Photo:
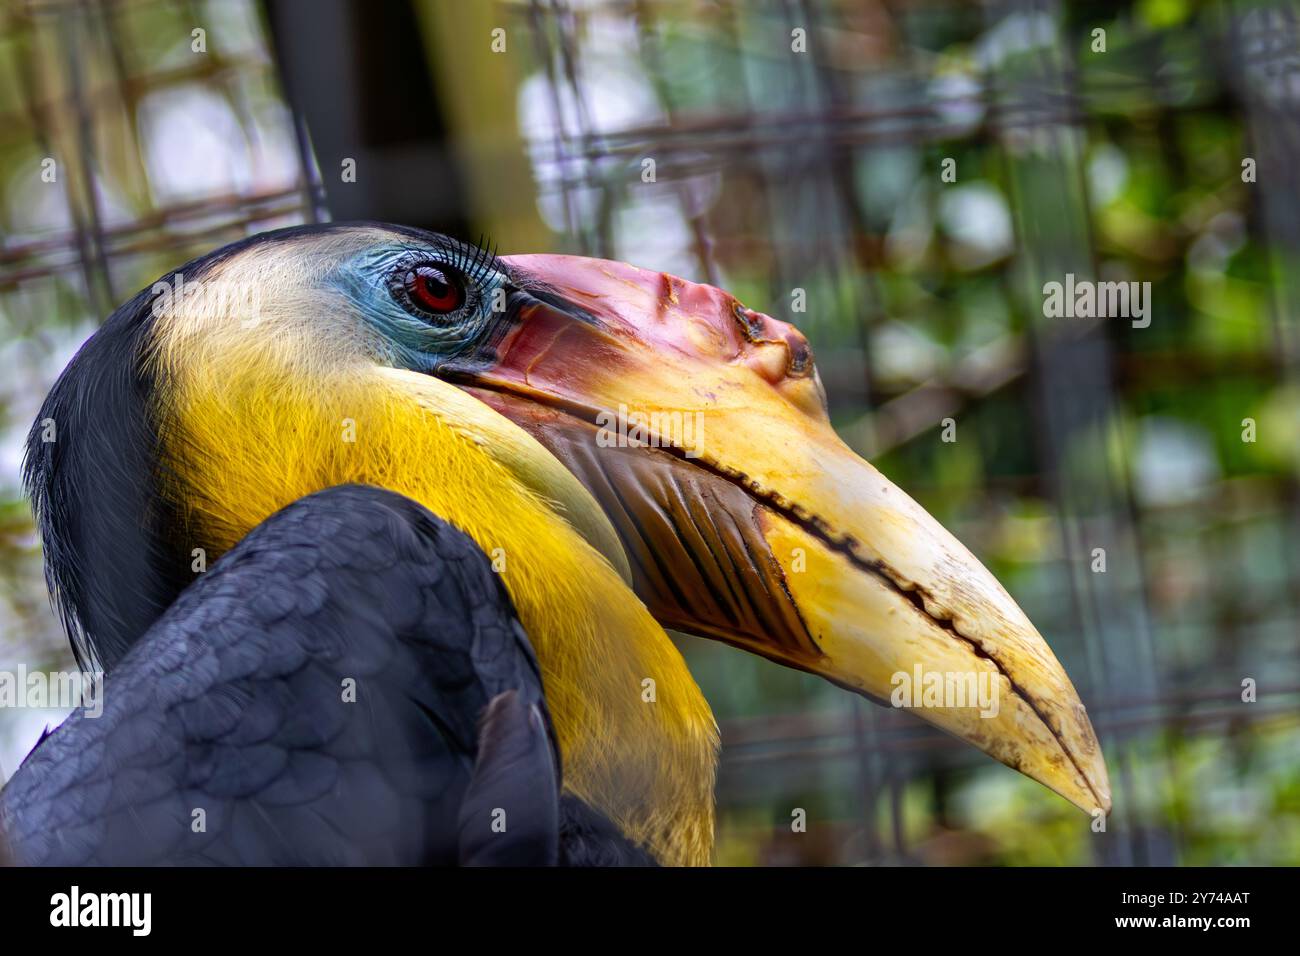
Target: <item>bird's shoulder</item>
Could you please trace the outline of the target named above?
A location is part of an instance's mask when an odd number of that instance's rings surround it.
[[[512,690],[525,708],[545,714],[537,663],[500,580],[472,540],[408,499],[376,488],[345,486],[309,495],[268,519],[194,581],[103,681],[101,716],[83,707],[36,749],[0,796],[0,817],[17,857],[38,863],[122,862],[365,863],[455,862],[458,853],[457,810],[471,778],[478,741],[478,719],[495,697]],[[555,747],[548,719],[538,745]]]

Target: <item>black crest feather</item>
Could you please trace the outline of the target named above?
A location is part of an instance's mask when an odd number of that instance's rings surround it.
[[[144,367],[142,352],[149,331],[151,294],[146,289],[120,308],[82,347],[51,389],[29,434],[24,459],[24,483],[30,497],[43,546],[47,582],[81,667],[111,666],[185,586],[187,566],[167,550],[161,532],[167,521],[156,493],[157,439],[150,408],[154,385]]]

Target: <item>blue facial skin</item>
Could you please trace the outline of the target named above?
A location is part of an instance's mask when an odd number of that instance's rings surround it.
[[[489,262],[477,268],[464,269],[465,254],[450,244],[446,248],[409,241],[396,240],[370,248],[343,264],[331,282],[378,332],[390,351],[386,358],[393,367],[431,374],[448,361],[469,355],[489,337],[495,320],[501,317],[492,313],[491,304],[508,279]],[[408,311],[392,292],[393,278],[419,265],[446,266],[465,276],[466,301],[460,311],[430,319]]]

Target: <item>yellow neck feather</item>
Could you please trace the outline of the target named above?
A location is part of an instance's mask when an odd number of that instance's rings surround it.
[[[426,376],[355,362],[324,374],[286,362],[273,346],[262,350],[209,347],[187,335],[158,342],[157,358],[169,387],[162,412],[164,452],[177,480],[170,492],[184,511],[194,546],[220,555],[274,511],[315,490],[350,482],[376,485],[407,495],[470,535],[497,564],[537,654],[563,757],[565,788],[607,814],[622,830],[667,864],[706,864],[712,843],[712,794],[718,734],[710,711],[677,650],[599,548],[607,523],[583,513],[591,497],[566,487],[559,504],[548,495],[546,481],[560,465],[519,428],[456,388]],[[654,702],[646,701],[647,680],[654,681]]]

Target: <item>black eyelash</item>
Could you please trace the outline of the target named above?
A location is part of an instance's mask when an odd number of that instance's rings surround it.
[[[496,248],[486,236],[481,234],[477,243],[473,245],[457,243],[452,251],[452,259],[446,264],[461,273],[464,277],[477,285],[481,285],[488,276],[496,271]]]

